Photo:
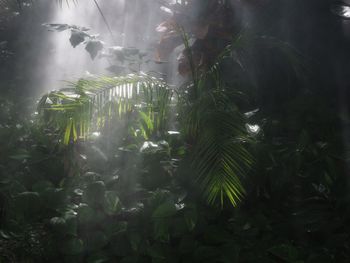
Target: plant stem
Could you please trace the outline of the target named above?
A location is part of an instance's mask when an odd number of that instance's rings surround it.
[[[112,38],[113,42],[114,42],[114,36],[110,26],[105,16],[98,3],[97,0],[93,0],[103,20]]]

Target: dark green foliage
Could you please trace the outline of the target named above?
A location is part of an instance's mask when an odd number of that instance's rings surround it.
[[[135,147],[130,146],[122,150],[115,149],[112,155],[119,154],[102,174],[88,170],[79,177],[61,177],[61,181],[39,178],[26,181],[21,176],[15,181],[2,180],[2,193],[5,201],[0,242],[2,259],[9,262],[28,259],[39,262],[212,262],[348,262],[349,230],[346,223],[350,218],[347,210],[348,196],[341,176],[343,161],[336,145],[336,137],[322,143],[312,140],[307,129],[284,141],[274,141],[282,124],[266,120],[262,125],[264,132],[254,147],[255,155],[259,157],[252,175],[247,178],[249,183],[245,200],[237,210],[225,205],[222,209],[207,206],[189,183],[190,176],[184,185],[180,176],[174,176],[187,166],[184,162],[181,169],[173,162],[166,162],[177,156],[175,140],[152,142]],[[35,156],[45,159],[40,153],[44,147],[44,143],[40,148],[24,148],[18,155],[12,154],[7,165],[16,164],[26,158],[31,159],[30,170],[35,167]],[[115,168],[119,166],[125,155],[137,157],[116,172]],[[95,156],[86,148],[81,152],[88,160]],[[104,158],[96,158],[95,166],[106,165]],[[29,135],[32,139],[35,134],[35,126],[31,126]],[[326,134],[319,130],[319,138],[327,139]],[[251,117],[258,122],[260,112]],[[141,181],[131,180],[136,174]],[[46,152],[46,159],[53,153]],[[62,150],[56,148],[55,154]],[[55,159],[59,164],[62,159]]]
[[[349,162],[344,138],[348,134],[343,130],[350,125],[346,114],[340,115],[332,98],[295,80],[285,80],[285,76],[307,77],[299,57],[286,43],[265,37],[261,43],[269,51],[251,50],[259,42],[242,34],[224,50],[218,62],[208,71],[191,66],[193,81],[176,90],[178,131],[168,131],[169,113],[176,107],[172,104],[173,92],[163,81],[142,75],[131,75],[124,77],[81,80],[67,89],[51,92],[39,102],[40,117],[23,115],[17,110],[21,103],[0,99],[0,262],[130,262],[134,263],[163,262],[221,262],[225,263],[286,262],[295,263],[350,262],[350,219],[348,181]],[[110,50],[120,61],[131,56],[142,56],[138,50],[115,47]],[[253,77],[256,69],[265,63],[274,63],[273,75],[266,73],[263,67],[259,73],[263,80]],[[100,49],[99,40],[87,40],[98,42],[90,43],[90,51],[94,58]],[[188,58],[192,56],[186,33],[180,31],[184,40]],[[51,26],[56,30],[85,30],[57,24]],[[75,46],[87,39],[79,33],[71,39]],[[274,82],[276,74],[283,79],[282,83]],[[279,57],[280,53],[289,61],[292,65]],[[115,96],[117,90],[125,96]]]

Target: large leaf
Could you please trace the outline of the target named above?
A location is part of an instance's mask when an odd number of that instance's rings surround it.
[[[167,201],[158,206],[152,214],[152,217],[156,219],[159,218],[163,218],[170,217],[176,214],[177,211],[176,208],[175,204],[169,201]]]
[[[237,205],[238,201],[242,198],[245,192],[241,180],[246,170],[252,165],[253,161],[252,157],[246,148],[247,134],[242,117],[238,111],[229,107],[229,103],[226,99],[224,95],[217,92],[210,92],[207,94],[203,94],[193,107],[191,112],[187,115],[188,121],[187,125],[188,133],[196,138],[196,144],[192,152],[193,158],[193,166],[198,174],[197,179],[200,184],[209,203],[213,204],[219,200],[222,206],[226,197],[233,205]],[[227,106],[220,106],[225,104],[227,102]]]
[[[85,48],[89,53],[91,57],[91,59],[93,59],[97,56],[98,52],[102,50],[103,49],[103,45],[102,41],[96,40],[97,39],[93,39],[88,41]]]
[[[84,42],[87,35],[85,32],[76,30],[72,30],[71,35],[69,40],[71,44],[74,48],[80,44],[80,43]]]
[[[84,139],[91,138],[93,133],[101,130],[112,121],[121,120],[127,113],[134,112],[139,112],[133,125],[135,130],[142,130],[142,136],[147,138],[156,132],[166,129],[172,92],[163,81],[146,75],[131,75],[123,77],[102,77],[94,79],[83,79],[74,84],[74,89],[63,89],[59,91],[54,91],[49,94],[44,96],[39,103],[38,108],[44,124],[59,129],[63,136],[62,142],[66,145],[79,139]],[[50,99],[50,103],[46,102]]]

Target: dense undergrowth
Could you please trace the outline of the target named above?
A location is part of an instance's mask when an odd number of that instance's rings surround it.
[[[200,25],[185,24],[183,30],[190,28],[195,39],[191,46],[184,31],[176,31],[174,44],[173,26],[183,18],[175,16],[163,23],[163,37],[156,51],[160,61],[180,43],[185,43],[179,67],[180,74],[191,76],[191,82],[174,89],[150,76],[108,77],[77,81],[70,88],[45,94],[38,103],[6,98],[0,98],[0,262],[120,262],[124,263],[171,262],[252,262],[324,263],[350,261],[350,223],[347,146],[344,142],[344,132],[349,122],[346,116],[339,115],[335,97],[300,80],[310,77],[305,70],[300,68],[299,57],[290,46],[271,38],[263,37],[259,45],[241,37],[232,38],[232,26],[229,22],[220,32],[226,37],[223,42],[214,42],[209,27],[215,33],[219,25],[212,19]],[[225,21],[232,13],[220,5],[212,17]],[[200,43],[213,46],[208,53]],[[256,60],[243,59],[247,53]]]
[[[135,137],[125,137],[123,141],[114,141],[102,135],[87,142],[74,143],[68,147],[61,144],[62,137],[58,130],[44,128],[36,114],[29,120],[20,116],[12,102],[5,100],[1,101],[1,260],[5,262],[347,262],[349,258],[349,209],[349,195],[343,175],[346,170],[346,163],[342,156],[342,138],[332,130],[322,129],[314,130],[315,125],[321,127],[337,121],[330,109],[309,106],[323,102],[313,97],[304,98],[308,103],[302,104],[296,99],[289,102],[288,109],[301,114],[286,115],[281,119],[257,114],[252,117],[263,129],[251,146],[256,162],[245,182],[247,195],[237,209],[228,203],[217,206],[207,205],[193,175],[193,166],[187,161],[178,162],[184,155],[184,141],[177,132],[167,133],[157,141],[148,141]],[[291,121],[296,131],[286,136],[285,132]],[[129,147],[123,147],[127,139]]]

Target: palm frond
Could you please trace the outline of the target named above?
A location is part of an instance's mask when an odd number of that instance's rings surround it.
[[[254,160],[248,149],[248,145],[253,139],[248,133],[246,127],[246,120],[239,110],[234,101],[242,95],[233,87],[227,87],[221,78],[220,69],[220,64],[227,56],[235,60],[239,58],[233,56],[233,49],[240,47],[243,38],[237,38],[234,45],[228,46],[210,69],[198,76],[197,80],[185,88],[179,95],[180,108],[180,116],[182,116],[183,131],[191,146],[190,157],[193,168],[196,174],[196,180],[202,189],[204,195],[208,203],[212,205],[218,202],[223,206],[225,198],[235,207],[245,195],[245,191],[242,180],[249,169],[253,166]],[[196,89],[197,96],[189,96],[191,89]]]
[[[102,76],[95,79],[82,79],[75,83],[70,83],[71,87],[52,92],[42,97],[38,105],[38,108],[44,122],[49,125],[58,129],[62,132],[64,144],[80,139],[87,139],[93,132],[101,130],[112,121],[121,117],[127,113],[134,112],[138,113],[138,117],[143,136],[147,139],[155,131],[165,130],[172,92],[166,84],[161,80],[145,75],[137,75],[131,74],[124,77],[106,77]]]
[[[247,149],[246,144],[250,139],[247,135],[244,123],[244,119],[237,109],[226,102],[225,93],[217,91],[215,92],[211,91],[201,95],[198,102],[197,100],[188,112],[185,126],[188,130],[185,132],[195,139],[194,147],[191,153],[192,165],[197,174],[196,178],[203,191],[209,204],[213,204],[219,201],[223,206],[225,196],[235,207],[244,195],[245,191],[241,181],[247,169],[251,167],[253,163],[253,158]]]
[[[245,118],[239,111],[234,102],[238,91],[233,87],[226,87],[221,78],[221,65],[224,60],[229,59],[242,71],[234,73],[244,75],[242,79],[249,79],[248,84],[255,79],[248,74],[255,71],[256,64],[253,50],[260,46],[263,50],[270,49],[274,52],[280,52],[297,77],[305,70],[302,57],[295,49],[286,43],[273,38],[255,36],[245,29],[233,39],[231,44],[226,47],[209,70],[200,74],[192,68],[193,82],[185,86],[179,97],[180,107],[184,131],[192,148],[190,152],[193,166],[197,181],[202,188],[205,196],[209,204],[213,204],[219,201],[222,206],[226,197],[232,205],[236,206],[246,192],[241,181],[249,168],[253,166],[254,160],[248,149],[247,145],[253,138],[247,130]],[[184,35],[185,48],[189,48],[187,43],[186,35]],[[196,96],[191,96],[192,92]]]

